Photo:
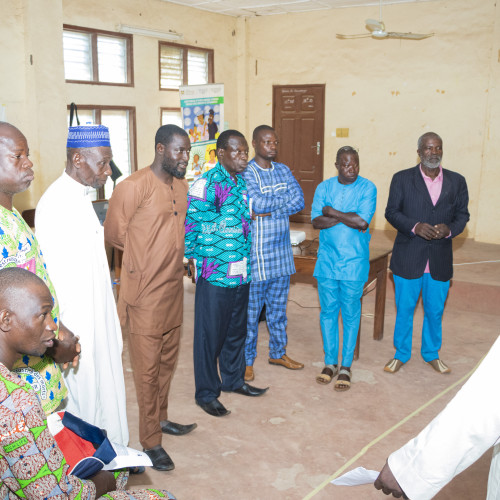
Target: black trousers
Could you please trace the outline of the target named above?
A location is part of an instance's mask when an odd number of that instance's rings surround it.
[[[199,277],[196,284],[194,338],[193,353],[196,391],[195,396],[196,401],[200,403],[207,403],[220,396],[221,390],[228,391],[240,388],[244,383],[245,362],[244,351],[247,323],[247,312],[249,292],[249,284],[243,285],[233,288],[214,286],[203,278]]]

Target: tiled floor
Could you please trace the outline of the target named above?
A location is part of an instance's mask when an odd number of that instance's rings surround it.
[[[332,499],[363,500],[387,498],[370,485],[350,488],[333,486],[328,482],[343,469],[349,470],[358,466],[379,470],[390,452],[403,444],[420,430],[445,406],[499,334],[500,307],[500,245],[489,245],[456,239],[455,244],[455,275],[444,315],[444,341],[441,357],[454,369],[450,375],[439,375],[423,362],[419,354],[422,310],[419,304],[415,317],[414,350],[412,360],[393,376],[382,371],[383,365],[393,356],[392,337],[395,315],[392,280],[388,281],[384,340],[372,340],[374,295],[369,293],[363,300],[361,358],[353,364],[353,385],[347,393],[334,393],[333,384],[321,386],[314,381],[322,366],[322,345],[319,327],[319,305],[314,281],[292,283],[288,311],[288,355],[306,364],[302,371],[291,371],[267,364],[268,334],[265,324],[261,323],[254,385],[271,388],[262,398],[247,398],[234,394],[223,394],[220,399],[233,412],[226,418],[212,418],[195,405],[192,353],[194,286],[185,278],[185,306],[181,353],[170,396],[170,420],[183,423],[198,422],[198,428],[189,435],[181,437],[164,436],[163,444],[177,466],[173,472],[163,473],[150,469],[144,475],[131,477],[131,485],[153,485],[167,488],[181,500],[216,499]],[[475,500],[484,498],[490,457],[489,452],[472,467],[459,476],[438,495],[439,500]],[[125,365],[131,446],[139,448],[136,401],[125,336]],[[394,234],[387,231],[374,231],[372,247],[391,248]],[[311,226],[304,225],[308,230],[308,237],[315,237]],[[414,417],[402,422],[413,412]]]

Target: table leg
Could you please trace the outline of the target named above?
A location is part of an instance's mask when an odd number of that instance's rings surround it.
[[[374,323],[373,338],[380,341],[383,337],[384,326],[386,294],[387,278],[387,269],[388,257],[386,256],[384,260],[384,265],[382,270],[377,273],[375,305]]]
[[[361,314],[360,321],[358,331],[356,344],[354,352],[354,360],[358,360],[359,358],[360,346],[361,326],[361,320],[362,316]],[[363,299],[362,296],[360,300],[361,304],[361,312],[362,310],[362,303]]]

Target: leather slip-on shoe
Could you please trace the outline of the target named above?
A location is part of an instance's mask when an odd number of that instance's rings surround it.
[[[439,358],[436,359],[428,362],[427,362],[434,370],[442,374],[446,374],[451,372],[451,368],[450,368]]]
[[[196,404],[201,408],[207,413],[212,416],[216,417],[220,417],[225,416],[230,414],[231,412],[224,407],[217,398],[216,398],[208,403],[203,403],[196,401]]]
[[[170,435],[179,436],[187,434],[193,430],[197,427],[196,423],[185,425],[169,421],[168,420],[166,424],[160,424],[163,433],[170,434]]]
[[[176,467],[173,462],[165,450],[160,446],[150,449],[143,449],[144,453],[146,453],[153,463],[152,468],[159,471],[168,471],[172,470]]]
[[[286,368],[292,370],[297,370],[302,369],[304,368],[304,364],[293,360],[290,358],[285,354],[280,358],[269,358],[268,362],[271,364],[284,366]]]
[[[257,397],[263,395],[270,388],[268,387],[264,389],[263,389],[252,386],[248,384],[244,383],[241,387],[230,392],[236,393],[242,395],[254,397]]]
[[[246,381],[253,381],[254,379],[254,373],[253,366],[247,365],[245,370],[244,379]]]
[[[404,364],[403,362],[397,359],[393,358],[384,366],[384,371],[390,373],[396,373]]]

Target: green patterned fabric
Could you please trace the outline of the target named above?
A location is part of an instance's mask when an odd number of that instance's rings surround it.
[[[185,224],[185,257],[196,259],[197,277],[202,277],[213,285],[233,288],[249,283],[251,279],[250,265],[251,239],[250,227],[251,219],[247,196],[247,187],[242,174],[236,174],[234,180],[221,164],[217,163],[215,167],[207,172],[190,187],[188,194],[188,207]]]
[[[51,292],[54,302],[52,313],[55,323],[59,327],[59,307],[54,288],[50,280],[39,244],[31,230],[19,213],[15,208],[11,211],[0,205],[0,269],[8,267],[18,267],[26,269],[35,274],[45,282]],[[39,357],[25,355],[15,364],[14,371],[30,384],[37,393],[41,401],[45,413],[49,414],[55,411],[67,394],[67,390],[65,386],[59,366],[48,356]]]

